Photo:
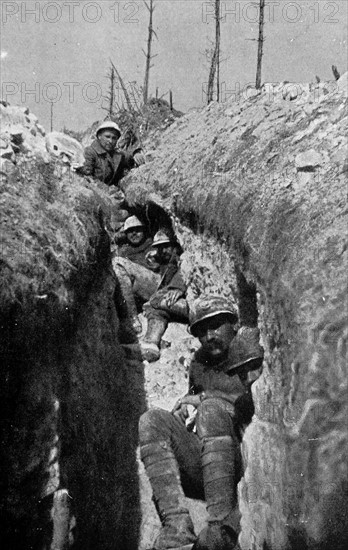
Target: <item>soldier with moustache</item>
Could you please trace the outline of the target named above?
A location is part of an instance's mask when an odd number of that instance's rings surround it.
[[[230,550],[238,548],[239,515],[237,492],[237,485],[241,478],[243,469],[240,445],[244,429],[251,419],[253,412],[251,384],[259,376],[262,363],[263,351],[259,343],[259,332],[255,326],[238,326],[238,316],[236,308],[228,299],[218,296],[206,296],[198,299],[190,312],[190,327],[192,334],[199,339],[201,347],[195,354],[189,369],[189,392],[178,401],[171,412],[161,409],[151,409],[142,415],[139,426],[141,456],[152,487],[154,501],[162,524],[162,528],[152,550]],[[207,526],[196,536],[185,501],[185,496],[205,499],[209,516]],[[196,414],[194,422],[187,423],[189,404],[195,408]]]

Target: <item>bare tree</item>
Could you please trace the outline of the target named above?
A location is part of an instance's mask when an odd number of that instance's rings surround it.
[[[112,61],[110,59],[110,62],[117,76],[123,93],[125,98],[128,110],[131,112],[133,111],[133,105],[129,94],[126,86],[120,74]]]
[[[151,55],[152,45],[152,39],[154,34],[157,39],[157,35],[153,28],[153,14],[155,9],[154,0],[149,0],[149,4],[144,0],[144,3],[147,8],[149,12],[148,38],[147,41],[147,50],[146,52],[143,50],[146,60],[145,71],[144,85],[143,92],[143,101],[145,105],[148,101],[149,85],[149,80],[150,70],[153,66],[150,61],[157,55]]]
[[[260,4],[259,27],[258,46],[257,61],[256,84],[256,89],[261,89],[261,83],[262,61],[263,54],[264,32],[264,16],[265,0],[260,0]]]
[[[220,42],[221,38],[220,29],[220,0],[216,0],[215,11],[215,15],[216,37],[216,77],[217,96],[217,100],[219,103],[220,95]]]
[[[113,66],[111,66],[111,70],[107,77],[110,81],[110,86],[109,91],[107,96],[103,96],[107,101],[109,106],[105,107],[101,107],[104,108],[102,109],[108,112],[109,117],[112,117],[114,113],[115,97],[115,70]]]
[[[54,103],[52,100],[50,108],[50,130],[52,133],[53,129],[53,125],[54,111]]]
[[[220,93],[220,0],[215,0],[215,43],[213,52],[211,62],[208,80],[207,96],[207,100],[208,104],[213,100],[214,91],[215,73],[217,77],[217,101],[219,101]]]

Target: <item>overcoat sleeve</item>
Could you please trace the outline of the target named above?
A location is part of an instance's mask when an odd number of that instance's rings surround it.
[[[84,151],[85,161],[83,166],[81,170],[82,173],[87,176],[94,176],[95,174],[96,160],[96,154],[92,147],[86,147]]]

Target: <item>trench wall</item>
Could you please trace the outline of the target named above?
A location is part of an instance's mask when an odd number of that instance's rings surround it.
[[[142,365],[136,353],[130,354],[119,343],[119,320],[114,298],[116,283],[111,265],[109,240],[104,228],[113,205],[105,190],[76,176],[56,172],[55,165],[22,158],[1,181],[1,257],[0,266],[1,294],[0,444],[1,462],[0,485],[1,547],[13,550],[46,549],[63,550],[67,548],[111,550],[136,548],[140,523],[136,455],[138,418],[144,407]]]
[[[150,154],[151,162],[130,175],[124,185],[129,201],[154,200],[168,209],[181,223],[201,237],[199,246],[204,247],[204,235],[209,235],[209,242],[223,244],[229,254],[231,264],[224,271],[235,273],[240,304],[250,288],[256,289],[258,317],[265,353],[263,374],[253,387],[255,415],[246,432],[243,443],[245,474],[239,488],[242,528],[240,543],[242,550],[320,549],[341,548],[346,546],[348,520],[346,512],[347,482],[346,435],[347,393],[346,359],[347,343],[347,206],[346,202],[347,166],[347,74],[331,87],[321,84],[298,97],[280,92],[253,94],[246,100],[222,104],[211,104],[202,111],[192,112],[177,121],[164,133],[158,148]]]

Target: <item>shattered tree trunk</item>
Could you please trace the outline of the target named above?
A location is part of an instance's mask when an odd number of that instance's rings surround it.
[[[114,97],[115,89],[114,91],[115,81],[115,72],[114,67],[111,68],[110,81],[110,88],[109,107],[109,115],[110,117],[113,115],[114,107]]]
[[[108,117],[110,118],[112,117],[114,112],[115,96],[115,70],[113,66],[111,68],[110,74],[106,77],[110,79],[110,84],[109,93],[107,96],[103,96],[108,100],[108,107],[102,107],[103,110],[107,111]]]
[[[263,54],[264,32],[264,14],[265,0],[260,0],[260,8],[259,27],[258,48],[257,61],[256,84],[256,89],[261,89],[262,60]]]
[[[124,95],[129,112],[131,112],[135,109],[133,109],[133,105],[129,94],[128,93],[127,88],[120,74],[115,66],[111,60],[110,60],[112,67],[116,73],[117,76],[120,83],[121,88]]]
[[[219,103],[220,89],[220,25],[220,0],[215,0],[215,42],[214,51],[212,57],[208,80],[207,99],[208,105],[213,99],[214,95],[214,91],[215,73],[217,77],[217,100]]]
[[[145,4],[149,12],[148,38],[147,43],[147,50],[144,54],[146,58],[145,75],[144,81],[143,100],[144,104],[146,104],[148,100],[149,86],[149,81],[150,69],[152,68],[151,61],[154,56],[151,55],[152,45],[152,39],[153,35],[157,36],[153,28],[153,15],[155,7],[153,1],[154,0],[149,0],[149,5],[144,1]]]

